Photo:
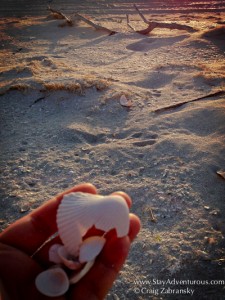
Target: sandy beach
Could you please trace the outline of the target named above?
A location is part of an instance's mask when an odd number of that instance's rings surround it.
[[[72,20],[72,27],[63,19],[47,10],[48,1],[40,1],[39,5],[5,0],[0,5],[0,103],[1,125],[0,137],[1,175],[0,224],[1,230],[17,219],[28,213],[61,191],[81,182],[91,182],[98,188],[100,195],[122,190],[129,194],[133,201],[132,212],[138,215],[142,222],[142,229],[134,243],[125,265],[108,296],[107,300],[140,299],[224,299],[225,257],[225,201],[225,1],[184,1],[183,6],[180,1],[144,1],[95,1],[72,2],[52,1],[51,8],[63,13]],[[148,20],[160,23],[174,23],[193,28],[189,30],[157,28],[145,35],[136,32],[147,27],[134,7],[134,2]],[[98,30],[83,21],[76,13],[112,31],[112,36],[105,30]],[[125,14],[129,14],[130,28]]]

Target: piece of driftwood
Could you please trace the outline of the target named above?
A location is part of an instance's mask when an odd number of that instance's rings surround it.
[[[64,14],[59,11],[53,9],[49,6],[48,5],[48,10],[54,14],[56,14],[61,17],[61,18],[66,20],[66,24],[70,26],[73,26],[73,21]]]
[[[126,13],[127,25],[129,27],[134,31],[136,31],[132,25],[130,23],[129,19],[129,15],[127,14]]]
[[[93,27],[97,30],[101,30],[107,32],[109,35],[113,35],[118,32],[112,30],[100,25],[95,23],[88,18],[87,18],[82,15],[78,13],[76,13],[76,16],[89,25]]]
[[[193,32],[196,30],[192,27],[187,25],[185,25],[174,23],[168,23],[148,21],[145,16],[141,13],[138,7],[134,4],[134,7],[144,22],[144,23],[148,24],[148,27],[142,30],[137,30],[130,24],[129,20],[129,16],[127,14],[127,24],[131,29],[140,34],[146,35],[150,33],[153,29],[158,28],[167,28],[171,30],[174,29],[180,30],[184,30],[189,32]]]
[[[201,97],[195,99],[189,100],[182,102],[181,102],[164,107],[157,109],[151,112],[158,113],[164,112],[164,111],[178,108],[188,103],[189,103],[201,100],[212,97],[217,96],[225,95],[225,90],[219,90],[221,91],[217,91]]]

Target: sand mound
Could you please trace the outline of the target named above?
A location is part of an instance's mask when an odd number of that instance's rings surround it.
[[[211,29],[207,31],[202,34],[202,37],[211,38],[223,39],[224,41],[225,37],[225,26],[218,26],[218,27]]]

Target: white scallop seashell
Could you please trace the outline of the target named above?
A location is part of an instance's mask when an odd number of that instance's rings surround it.
[[[95,261],[93,260],[88,262],[87,262],[83,269],[78,273],[75,273],[77,274],[71,276],[69,280],[70,284],[74,284],[76,283],[83,277],[87,274],[94,264]]]
[[[92,237],[85,239],[80,248],[79,257],[79,261],[82,263],[90,261],[95,259],[96,257],[101,251],[105,244],[106,240],[104,237],[96,236],[92,236]]]
[[[50,297],[55,297],[60,296],[66,293],[69,288],[69,280],[67,275],[64,270],[58,267],[56,268],[49,269],[39,274],[36,278],[35,283],[38,290],[43,294]]]
[[[60,244],[55,244],[51,246],[49,250],[49,261],[53,262],[57,264],[63,263],[62,262],[62,260],[58,253],[58,249],[63,246]]]
[[[130,99],[129,101],[125,95],[122,95],[120,98],[120,104],[123,106],[127,107],[131,107],[132,105],[132,103]]]
[[[82,242],[82,238],[85,234],[94,224],[96,228],[106,232],[114,228],[116,229],[117,235],[118,237],[122,237],[128,234],[129,228],[129,210],[126,202],[123,197],[117,195],[103,196],[77,192],[75,193],[71,193],[64,196],[59,206],[57,213],[57,223],[59,235],[68,252],[75,256],[79,256],[79,248]]]

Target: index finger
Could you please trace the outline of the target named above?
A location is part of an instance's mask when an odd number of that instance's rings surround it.
[[[74,187],[61,193],[38,208],[26,216],[20,219],[11,225],[4,231],[0,234],[0,238],[1,242],[9,245],[23,251],[29,255],[31,255],[52,235],[57,232],[56,217],[56,213],[58,206],[64,195],[73,192],[81,192],[95,194],[97,193],[96,188],[91,184],[81,184]]]

